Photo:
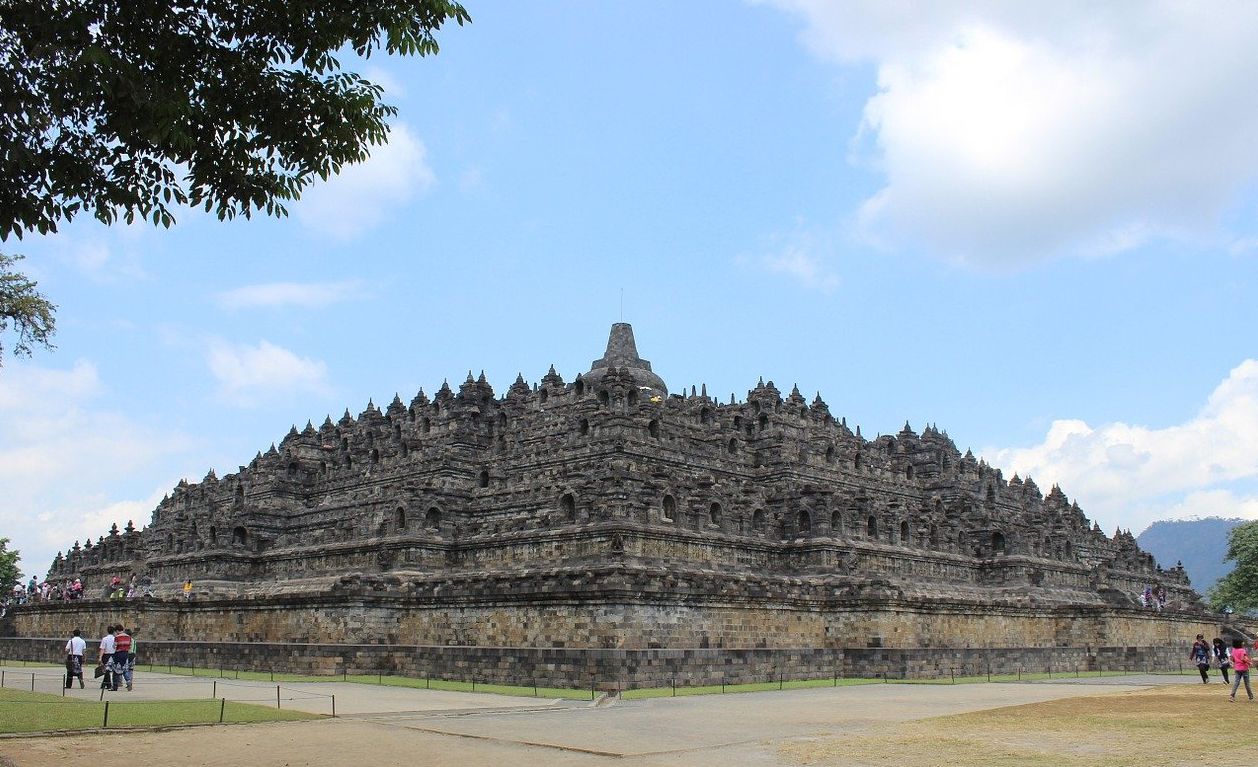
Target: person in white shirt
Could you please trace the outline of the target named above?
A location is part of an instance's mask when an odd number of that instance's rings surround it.
[[[102,688],[113,690],[114,655],[116,647],[114,634],[116,627],[110,624],[106,633],[101,639],[99,645],[99,663],[103,665],[105,673],[102,679]]]
[[[78,677],[80,689],[85,687],[82,666],[82,662],[86,647],[86,643],[81,634],[81,630],[76,628],[73,632],[65,647],[66,657],[66,666],[65,689],[71,688],[73,679]]]

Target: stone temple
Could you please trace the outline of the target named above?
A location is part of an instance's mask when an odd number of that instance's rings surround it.
[[[934,426],[868,439],[833,417],[825,402],[759,382],[741,402],[718,403],[704,392],[672,392],[637,350],[631,326],[614,324],[604,355],[568,383],[553,368],[533,387],[520,377],[499,397],[483,375],[427,395],[296,429],[234,474],[179,485],[159,504],[146,528],[118,530],[57,557],[49,573],[54,580],[81,577],[93,596],[115,575],[146,574],[154,584],[154,596],[122,603],[80,602],[34,605],[18,613],[0,647],[19,655],[79,624],[104,623],[106,614],[141,628],[148,652],[170,662],[232,660],[257,668],[363,669],[515,681],[647,684],[682,675],[689,681],[868,673],[910,676],[997,668],[1086,669],[1177,658],[1185,636],[1220,632],[1179,567],[1164,570],[1123,531],[1109,538],[1055,485],[1045,495],[1030,478],[1010,478],[958,447]],[[1148,585],[1166,589],[1166,609],[1146,609],[1135,598]],[[179,592],[186,579],[195,585],[191,601]]]

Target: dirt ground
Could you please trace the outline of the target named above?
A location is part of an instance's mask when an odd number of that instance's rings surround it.
[[[866,765],[911,764],[915,767],[951,767],[974,764],[996,767],[1164,767],[1175,765],[1209,765],[1213,767],[1251,766],[1258,737],[1253,725],[1258,722],[1258,705],[1243,700],[1230,705],[1220,685],[1210,688],[1199,685],[1126,691],[1107,696],[1065,699],[919,721],[908,727],[885,727],[853,737],[787,741],[778,745],[783,764],[840,764],[862,767]]]
[[[0,764],[6,758],[18,767],[36,767],[123,759],[139,765],[355,765],[504,765],[590,765],[615,761],[635,765],[879,765],[902,763],[922,767],[969,765],[1176,765],[1183,764],[1238,765],[1257,742],[1258,703],[1228,704],[1221,685],[1188,685],[1183,678],[1135,677],[1092,683],[936,685],[896,684],[631,701],[565,702],[541,705],[530,699],[497,699],[501,706],[454,697],[397,700],[371,705],[372,686],[336,695],[362,695],[355,714],[317,721],[189,728],[158,732],[119,732],[0,740]],[[1238,726],[1226,736],[1214,725],[1222,715],[1237,720]]]

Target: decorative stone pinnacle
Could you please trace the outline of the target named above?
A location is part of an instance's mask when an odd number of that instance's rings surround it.
[[[613,368],[623,369],[629,373],[637,384],[654,390],[661,395],[667,395],[667,387],[659,376],[653,373],[650,362],[641,358],[638,353],[632,327],[629,323],[620,323],[612,324],[604,356],[592,362],[591,370],[586,374],[586,379],[592,383],[599,381]]]

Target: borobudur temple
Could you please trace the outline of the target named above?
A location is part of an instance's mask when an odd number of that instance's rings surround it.
[[[82,578],[88,600],[30,605],[16,612],[1,645],[11,655],[34,655],[74,626],[115,620],[139,627],[150,660],[338,673],[352,669],[516,682],[642,685],[678,678],[699,682],[877,673],[906,677],[997,669],[1076,670],[1175,658],[1185,636],[1220,630],[1179,567],[1163,569],[1123,530],[1109,537],[1056,485],[1045,494],[1030,478],[1006,478],[932,426],[869,439],[832,415],[824,401],[760,382],[741,401],[717,402],[704,391],[672,392],[637,351],[631,325],[613,325],[605,354],[569,383],[552,368],[535,386],[518,377],[500,397],[482,375],[436,392],[296,429],[233,474],[178,484],[142,530],[128,525],[57,556],[48,575],[53,581]],[[152,584],[152,595],[120,602],[103,598],[110,579],[134,574]],[[1166,591],[1164,609],[1146,608],[1135,598],[1147,585]]]

